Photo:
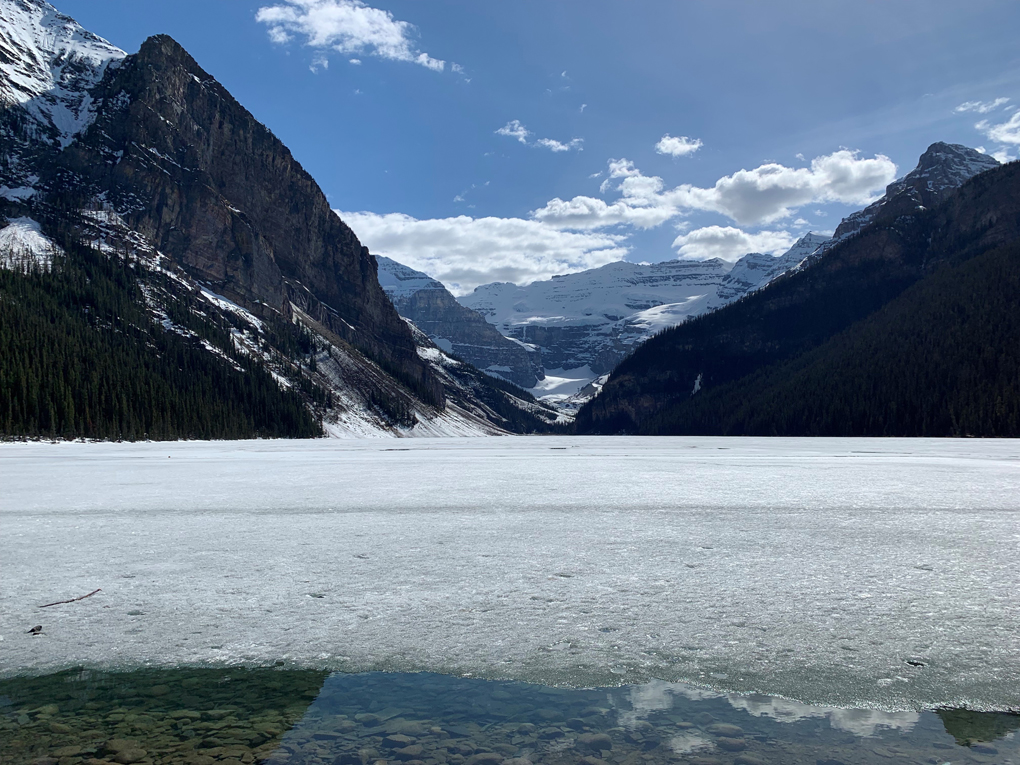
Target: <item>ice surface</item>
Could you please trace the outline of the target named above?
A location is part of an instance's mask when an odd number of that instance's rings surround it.
[[[1003,440],[505,438],[497,439],[137,444],[0,444],[0,524],[5,545],[0,562],[0,674],[47,671],[62,667],[288,662],[334,669],[428,670],[578,685],[684,680],[723,691],[761,692],[818,704],[910,711],[923,706],[1020,707],[1020,442]],[[96,590],[87,600],[40,610],[40,605]],[[45,627],[40,638],[25,634],[36,623]]]

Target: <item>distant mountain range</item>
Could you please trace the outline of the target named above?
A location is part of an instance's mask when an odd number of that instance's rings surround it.
[[[509,379],[570,413],[598,392],[607,374],[639,345],[658,332],[727,305],[767,285],[780,276],[821,258],[836,244],[857,233],[880,215],[907,214],[935,205],[976,174],[1000,166],[996,160],[964,146],[936,142],[921,157],[915,169],[888,187],[884,196],[864,210],[845,218],[832,238],[809,233],[779,257],[753,252],[732,264],[716,259],[703,261],[675,260],[652,264],[616,263],[523,286],[507,283],[481,285],[471,293],[455,299],[438,281],[393,261],[380,258],[380,279],[401,315],[413,320],[438,344],[451,350],[485,371]],[[501,343],[489,332],[483,340],[476,316],[460,309],[471,308],[517,347]]]
[[[829,239],[808,233],[781,257],[752,252],[733,264],[717,259],[702,261],[676,260],[653,264],[637,264],[622,261],[521,287],[511,283],[487,284],[457,299],[438,281],[387,258],[379,257],[381,283],[400,313],[420,326],[433,341],[489,373],[509,380],[570,413],[598,389],[598,380],[643,341],[656,332],[722,306],[762,286],[797,265]],[[487,327],[478,326],[480,316]]]
[[[11,314],[0,327],[0,434],[143,438],[340,434],[430,435],[535,431],[557,418],[518,390],[450,357],[402,320],[378,283],[376,260],[330,208],[319,187],[278,140],[168,36],[150,37],[136,54],[127,55],[40,0],[0,0],[0,266],[0,308]]]

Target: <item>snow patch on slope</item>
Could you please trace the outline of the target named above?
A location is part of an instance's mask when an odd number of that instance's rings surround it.
[[[378,280],[383,289],[391,299],[398,299],[408,297],[424,289],[431,289],[446,290],[445,285],[421,272],[415,270],[384,256],[375,256],[379,264],[378,275]]]
[[[83,28],[72,19],[41,0],[0,0],[0,103],[22,105],[61,148],[67,146],[75,136],[90,124],[93,114],[89,90],[97,84],[110,64],[125,57],[125,52]]]
[[[18,271],[27,272],[39,269],[48,271],[52,266],[54,256],[62,253],[62,249],[41,232],[40,224],[28,217],[20,217],[11,220],[7,226],[0,230],[0,268]]]

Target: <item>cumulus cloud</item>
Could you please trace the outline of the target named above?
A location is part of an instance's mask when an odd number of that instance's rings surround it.
[[[703,142],[699,139],[692,139],[685,136],[673,137],[666,133],[656,145],[655,149],[658,153],[675,157],[687,156],[695,152],[703,146]]]
[[[1011,98],[1001,97],[988,102],[978,101],[971,101],[965,102],[956,107],[954,111],[957,113],[976,112],[982,114],[989,113],[1010,102]]]
[[[974,126],[986,135],[989,139],[997,142],[1001,144],[1020,144],[1020,111],[1016,111],[1007,122],[996,124],[991,124],[987,121],[981,121]]]
[[[751,252],[758,252],[772,254],[787,252],[797,239],[787,231],[761,231],[753,234],[734,227],[709,226],[695,230],[677,237],[673,243],[681,257],[699,260],[718,258],[732,262]]]
[[[338,212],[371,250],[438,278],[459,295],[496,280],[525,284],[560,274],[598,267],[624,258],[628,253],[632,229],[650,229],[671,221],[680,233],[672,243],[680,257],[696,259],[717,258],[734,261],[749,252],[775,253],[787,250],[797,238],[787,230],[760,230],[753,234],[733,226],[709,226],[690,230],[683,216],[694,210],[719,212],[743,227],[756,227],[789,216],[802,205],[835,201],[866,204],[896,177],[896,167],[886,156],[864,159],[848,149],[815,158],[808,167],[792,169],[773,162],[726,176],[707,189],[686,185],[668,188],[661,177],[645,175],[627,158],[609,160],[602,189],[616,191],[619,197],[609,200],[585,196],[552,199],[528,218],[462,217],[420,220],[401,213]],[[530,146],[540,145],[525,126],[515,119],[495,132]]]
[[[887,156],[879,155],[872,159],[860,159],[855,151],[843,150],[813,159],[809,168],[789,168],[777,163],[766,163],[752,170],[742,170],[719,179],[713,187],[705,189],[691,186],[680,186],[673,194],[678,204],[684,207],[721,213],[743,225],[772,222],[789,216],[794,208],[817,202],[839,202],[847,204],[869,204],[896,176],[896,166]]]
[[[525,284],[564,273],[594,268],[622,259],[628,252],[624,236],[615,234],[569,232],[546,225],[539,221],[516,218],[474,218],[467,216],[421,220],[399,213],[337,212],[373,253],[391,258],[440,280],[456,294],[465,294],[481,284],[503,281]]]
[[[627,223],[643,228],[656,226],[689,210],[717,212],[742,225],[767,224],[790,216],[801,205],[823,202],[838,202],[863,205],[871,202],[896,176],[896,165],[883,154],[871,159],[859,158],[858,153],[844,149],[814,159],[807,168],[791,168],[772,162],[720,178],[713,187],[701,188],[686,184],[666,191],[663,180],[656,176],[644,176],[629,159],[610,160],[608,177],[623,179],[617,187],[622,198],[612,203],[582,195],[566,201],[555,198],[533,214],[536,219],[564,228],[592,230]],[[609,188],[603,183],[603,193]]]
[[[554,152],[565,152],[573,150],[583,151],[583,138],[574,138],[567,142],[563,142],[548,138],[539,138],[530,143],[529,138],[532,134],[519,120],[515,119],[495,131],[496,134],[513,138],[525,145],[536,146],[549,149]]]
[[[435,71],[443,71],[446,63],[418,50],[413,39],[415,28],[409,23],[395,19],[390,12],[368,6],[361,0],[286,0],[279,4],[261,7],[256,14],[256,21],[267,25],[269,37],[274,43],[283,44],[299,37],[310,48],[335,51],[345,55],[371,55],[390,60],[414,63]]]

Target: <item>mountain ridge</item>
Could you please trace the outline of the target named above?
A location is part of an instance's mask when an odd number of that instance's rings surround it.
[[[460,304],[441,282],[383,256],[377,256],[380,283],[400,315],[411,321],[442,349],[463,359],[489,374],[506,379],[524,389],[534,388],[544,374],[534,350],[503,336],[478,313]]]
[[[10,252],[0,253],[11,295],[32,279],[36,285],[32,305],[42,309],[81,263],[98,256],[126,265],[102,298],[132,306],[130,334],[139,344],[137,362],[125,366],[123,385],[138,387],[137,375],[174,376],[153,354],[166,336],[211,367],[230,369],[253,381],[256,367],[291,403],[296,395],[319,426],[334,435],[481,435],[548,428],[557,417],[464,363],[451,360],[434,347],[423,347],[379,286],[376,259],[329,206],[319,188],[283,144],[168,35],[147,38],[136,54],[125,55],[40,0],[0,0],[0,24],[8,40],[18,36],[35,46],[33,60],[53,63],[48,75],[40,67],[35,84],[71,82],[79,120],[63,133],[30,108],[35,102],[66,107],[41,85],[25,97],[7,97],[0,105],[0,126],[7,150],[0,165],[0,241]],[[14,428],[1,434],[21,437],[26,423],[65,423],[37,435],[108,437],[121,420],[105,418],[102,426],[72,414],[88,401],[71,386],[42,387],[44,410],[73,412],[62,419],[14,416],[26,402],[2,398],[0,421]],[[159,403],[146,401],[123,437],[180,437],[182,423],[153,417]],[[102,50],[94,57],[61,54],[64,38]],[[0,93],[14,93],[12,69],[0,65]],[[81,318],[72,310],[60,326],[82,332]],[[219,431],[236,437],[256,435],[242,425]],[[85,326],[101,334],[110,328],[86,318]],[[88,374],[75,356],[73,375]],[[75,311],[92,309],[71,300]],[[290,435],[309,434],[304,424]],[[209,397],[202,406],[219,406]],[[55,374],[44,366],[36,374]]]
[[[642,432],[658,427],[657,432],[686,432],[682,430],[664,430],[652,423],[680,417],[680,412],[696,408],[715,389],[740,390],[741,383],[771,368],[778,369],[821,346],[871,316],[946,263],[959,263],[1020,238],[1020,165],[1016,163],[974,176],[933,208],[904,213],[894,205],[881,210],[867,226],[833,246],[823,257],[733,304],[654,337],[616,369],[599,394],[578,413],[577,424],[581,432]],[[722,410],[715,412],[720,423],[726,420]],[[737,401],[725,399],[730,407],[737,407]]]

